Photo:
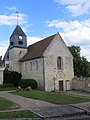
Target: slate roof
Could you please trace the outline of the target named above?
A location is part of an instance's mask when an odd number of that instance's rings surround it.
[[[11,37],[15,35],[26,36],[25,34],[19,25],[17,25],[12,34]]]
[[[48,37],[32,45],[28,46],[28,51],[23,58],[20,59],[21,62],[29,60],[38,58],[43,57],[43,53],[48,46],[55,36],[56,34],[53,35]]]

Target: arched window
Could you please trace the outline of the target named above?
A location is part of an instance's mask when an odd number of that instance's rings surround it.
[[[62,70],[63,68],[63,61],[62,57],[58,57],[57,60],[57,66],[58,70]]]

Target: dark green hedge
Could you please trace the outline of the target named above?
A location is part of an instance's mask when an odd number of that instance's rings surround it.
[[[38,85],[36,81],[33,79],[21,79],[19,85],[20,86],[23,88],[28,88],[26,87],[31,86],[32,89],[37,89],[37,85]]]
[[[2,83],[11,83],[15,86],[13,87],[17,87],[19,83],[22,76],[21,73],[15,72],[17,71],[12,71],[4,70],[4,82]]]

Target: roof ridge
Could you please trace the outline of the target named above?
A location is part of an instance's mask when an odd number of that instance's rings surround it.
[[[56,35],[57,34],[52,34],[54,35],[51,35],[45,38],[41,39],[41,40],[34,43],[28,46],[28,47],[38,43],[43,41],[44,40],[48,39],[48,38]]]
[[[56,34],[50,36],[46,38],[44,38],[44,39],[33,44],[28,46],[28,51],[25,56],[23,56],[20,60],[21,62],[29,60],[38,58],[43,57],[43,54],[46,49],[50,43],[53,39]]]

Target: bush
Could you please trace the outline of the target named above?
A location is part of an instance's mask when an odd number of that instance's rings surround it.
[[[27,86],[29,87],[25,88],[25,91],[32,91],[32,90],[31,86]]]
[[[37,87],[37,82],[33,79],[21,79],[19,85],[23,88],[28,88],[26,87],[31,86],[32,89],[36,89]]]
[[[13,87],[17,87],[19,83],[22,76],[20,75],[22,74],[15,71],[12,71],[4,70],[4,83],[11,83],[15,86]]]

